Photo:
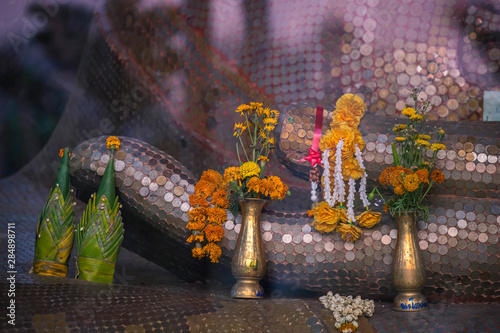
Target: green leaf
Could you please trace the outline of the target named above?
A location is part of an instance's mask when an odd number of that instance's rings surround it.
[[[394,142],[391,143],[392,153],[393,151],[394,164],[395,166],[399,166],[400,164],[400,159],[398,153],[394,144]]]
[[[100,200],[102,196],[105,196],[110,202],[114,202],[116,197],[115,192],[114,168],[114,158],[113,155],[110,159],[102,178],[101,183],[97,192],[97,200]],[[115,152],[112,150],[112,154]]]
[[[65,199],[68,195],[70,190],[69,163],[69,148],[64,148],[63,152],[63,156],[60,162],[58,171],[54,185],[52,189],[54,189],[58,183],[62,193]]]

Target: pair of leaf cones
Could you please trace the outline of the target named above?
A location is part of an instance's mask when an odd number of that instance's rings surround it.
[[[56,179],[40,215],[38,222],[35,245],[35,254],[32,271],[36,274],[67,277],[68,263],[74,241],[76,245],[76,278],[95,282],[112,283],[116,263],[122,243],[124,230],[118,199],[115,193],[114,172],[114,151],[119,148],[120,143],[117,137],[108,137],[107,142],[108,149],[111,149],[111,157],[107,166],[97,193],[91,196],[81,220],[75,226],[75,218],[74,205],[71,201],[69,171],[69,160],[70,154],[68,148],[62,149],[60,154],[62,158]]]

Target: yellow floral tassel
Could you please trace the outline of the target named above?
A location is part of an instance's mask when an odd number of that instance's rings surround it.
[[[326,233],[334,231],[338,224],[340,220],[340,208],[332,208],[327,202],[323,201],[323,202],[318,203],[318,205],[312,208],[311,212],[314,216],[314,220],[312,224],[316,230],[322,233]]]
[[[342,325],[338,328],[339,332],[346,333],[352,333],[356,331],[357,329],[357,328],[353,323],[349,322]]]
[[[370,210],[366,210],[366,211],[356,217],[356,220],[359,226],[367,228],[371,228],[380,222],[382,214],[378,212],[373,212]]]
[[[362,234],[362,230],[360,228],[349,223],[341,223],[336,229],[337,232],[341,233],[341,236],[344,241],[355,242],[360,236]]]

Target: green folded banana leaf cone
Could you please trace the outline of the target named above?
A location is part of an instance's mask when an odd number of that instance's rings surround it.
[[[60,163],[56,180],[39,217],[37,228],[35,244],[35,252],[33,264],[32,273],[43,275],[66,277],[68,270],[68,261],[73,246],[74,234],[74,222],[75,218],[74,205],[71,201],[70,191],[69,168],[69,148],[63,149],[63,155]]]
[[[114,167],[114,157],[112,157],[107,166],[97,193],[91,197],[82,218],[77,226],[76,235],[76,247],[77,251],[76,272],[76,278],[89,281],[107,283],[112,283],[115,269],[115,265],[120,251],[124,232],[123,225],[118,198],[115,194]]]

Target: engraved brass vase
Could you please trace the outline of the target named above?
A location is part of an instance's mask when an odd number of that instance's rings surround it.
[[[267,200],[256,198],[248,198],[240,203],[242,210],[242,223],[233,255],[231,268],[233,276],[237,280],[236,284],[231,288],[231,298],[263,298],[264,292],[262,287],[258,282],[264,277],[266,270],[266,255],[261,233],[260,218],[262,208]]]
[[[395,216],[398,228],[397,240],[392,267],[393,282],[394,286],[398,293],[393,302],[393,309],[397,311],[411,312],[428,309],[427,301],[421,291],[425,285],[426,281],[426,270],[420,249],[417,241],[416,228],[417,221],[415,212],[409,211]]]

